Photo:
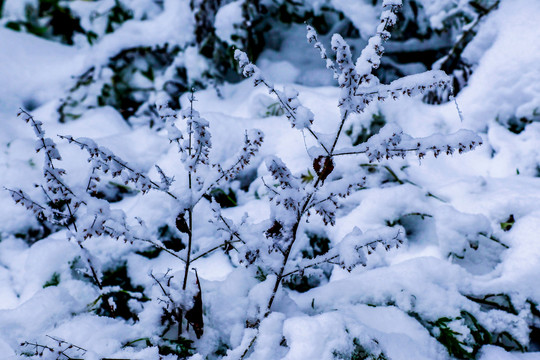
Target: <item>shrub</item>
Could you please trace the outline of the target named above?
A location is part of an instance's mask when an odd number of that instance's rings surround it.
[[[293,173],[278,156],[266,156],[265,161],[268,173],[261,179],[267,191],[266,199],[271,216],[260,224],[251,224],[246,217],[238,224],[222,215],[222,207],[234,206],[236,196],[226,186],[252,162],[262,144],[264,135],[258,130],[247,131],[238,156],[230,164],[210,163],[211,144],[209,124],[194,107],[195,95],[188,96],[189,105],[179,112],[170,107],[168,94],[158,98],[156,104],[160,127],[167,131],[167,140],[177,148],[187,178],[174,180],[156,165],[157,181],[90,139],[61,135],[61,139],[77,146],[88,153],[90,173],[84,187],[69,185],[65,178],[66,171],[56,166],[62,159],[54,141],[46,136],[41,123],[24,110],[19,114],[33,129],[37,138],[36,150],[44,153],[43,182],[41,186],[45,201],[37,201],[21,190],[9,190],[14,200],[24,206],[53,229],[67,229],[68,238],[80,246],[83,271],[99,290],[100,296],[95,305],[99,314],[136,320],[137,316],[132,300],[147,301],[142,291],[123,278],[117,279],[112,275],[123,273],[121,268],[111,269],[107,277],[85,245],[87,239],[107,237],[135,244],[146,244],[171,255],[184,265],[182,273],[150,274],[161,295],[158,300],[162,308],[160,349],[171,343],[182,345],[182,356],[189,354],[193,334],[199,339],[205,331],[204,292],[196,272],[191,267],[194,262],[217,250],[237,254],[231,258],[235,265],[251,268],[261,282],[253,292],[262,294],[254,300],[256,310],[247,314],[243,341],[237,348],[229,350],[228,356],[244,358],[254,352],[266,320],[270,318],[276,303],[282,296],[282,283],[293,283],[292,277],[323,273],[327,264],[338,265],[349,271],[359,265],[366,265],[368,255],[380,248],[387,250],[400,247],[407,238],[404,228],[396,224],[363,231],[357,227],[335,246],[320,240],[306,256],[294,256],[293,248],[304,234],[303,226],[311,217],[320,216],[325,226],[334,226],[341,200],[362,188],[369,174],[345,166],[340,159],[353,156],[364,156],[369,163],[411,154],[421,159],[431,153],[435,156],[471,151],[483,141],[473,132],[462,130],[450,135],[435,134],[424,138],[414,138],[404,133],[399,126],[386,119],[377,133],[360,137],[351,148],[341,148],[340,140],[346,133],[350,114],[363,112],[370,103],[416,95],[450,84],[450,78],[442,71],[431,71],[401,78],[383,85],[374,73],[381,63],[385,43],[390,37],[390,29],[396,22],[401,0],[384,0],[380,23],[355,63],[349,45],[340,35],[334,34],[331,41],[336,60],[331,59],[313,27],[307,26],[307,39],[319,52],[341,89],[338,104],[341,116],[334,120],[335,132],[329,135],[317,133],[314,113],[300,102],[298,92],[291,88],[277,89],[249,59],[246,53],[237,49],[234,55],[244,76],[251,77],[255,86],[264,86],[275,98],[292,127],[310,136],[312,145],[307,151],[312,163],[308,176]],[[110,206],[110,200],[98,194],[100,185],[107,177],[144,193],[157,190],[172,199],[176,210],[169,221],[175,225],[178,237],[164,228],[148,229],[143,219],[128,219],[124,211]],[[194,217],[209,216],[218,240],[216,244],[205,247],[198,243],[197,230],[193,224]],[[353,357],[367,356],[364,346],[356,340]],[[374,358],[386,358],[382,352]],[[199,210],[209,206],[210,212]]]

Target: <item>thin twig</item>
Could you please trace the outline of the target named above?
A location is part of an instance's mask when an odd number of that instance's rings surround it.
[[[227,241],[222,244],[216,246],[196,256],[195,255],[191,261],[191,263],[193,263],[197,260],[207,255],[220,248],[225,248],[230,245],[240,242],[239,240],[236,240],[232,241]]]

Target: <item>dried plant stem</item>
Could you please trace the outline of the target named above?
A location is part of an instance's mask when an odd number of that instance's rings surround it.
[[[325,263],[329,263],[330,261],[339,257],[339,255],[334,255],[332,256],[324,259],[318,262],[302,267],[302,268],[291,271],[283,275],[283,278],[294,274],[298,272],[300,272],[306,269],[320,265]]]
[[[310,204],[311,200],[319,188],[322,182],[319,176],[317,174],[317,179],[314,185],[314,191],[309,194],[306,198],[299,213],[298,213],[296,222],[291,229],[291,238],[289,244],[284,252],[284,255],[282,264],[276,278],[273,289],[264,313],[263,318],[270,316],[272,306],[283,278],[288,275],[285,271],[291,252],[297,238],[297,231],[303,216],[306,212]],[[259,333],[259,328],[257,328],[257,332],[241,356],[240,360],[244,359],[254,345]],[[336,138],[339,137],[341,132],[337,131]],[[333,142],[337,144],[337,139]]]
[[[184,290],[186,289],[188,276],[191,257],[193,226],[193,202],[192,179],[192,171],[191,168],[188,172],[188,184],[190,201],[188,211],[188,244],[184,276],[183,284],[182,289]],[[189,127],[189,139],[188,152],[190,158],[192,154],[192,134],[193,130],[192,127],[192,123],[190,120]],[[190,115],[192,120],[193,106],[193,95],[190,99]]]
[[[146,242],[156,248],[166,252],[167,253],[175,257],[183,262],[185,262],[185,259],[184,259],[174,252],[168,249],[164,246],[154,241],[149,239],[145,239],[137,237],[134,237],[135,240]]]
[[[294,119],[295,119],[294,112],[290,105],[285,100],[281,98],[280,94],[274,89],[274,87],[269,84],[265,81],[263,79],[262,83],[270,90],[270,93],[273,93],[277,98],[280,103],[282,108]],[[324,149],[327,154],[330,154],[330,152],[315,133],[313,131],[310,127],[306,127],[309,132],[323,149]]]
[[[191,256],[193,236],[193,211],[194,203],[193,205],[192,174],[192,170],[189,168],[188,175],[189,201],[188,216],[188,240],[187,253],[185,262],[184,275],[182,287],[182,290],[186,290],[189,272],[191,261]],[[192,143],[193,139],[192,136],[193,130],[192,123],[190,120],[189,125],[189,131],[188,129],[189,136],[188,153],[190,158],[192,155]],[[183,312],[180,308],[178,311],[178,339],[180,340],[182,332],[182,324]],[[191,121],[193,118],[193,94],[190,100],[190,113]]]
[[[188,226],[189,230],[188,235],[188,242],[186,259],[185,263],[185,267],[183,285],[182,287],[184,291],[186,289],[189,270],[189,268],[191,261],[191,254],[193,237],[192,232],[193,234],[193,209],[191,205],[188,210]],[[191,172],[189,178],[190,179],[189,184],[190,182],[190,190],[191,188]]]
[[[288,245],[286,249],[283,253],[283,260],[275,281],[272,292],[266,307],[263,318],[269,317],[271,309],[283,278],[289,275],[284,273],[287,266],[290,255],[297,238],[297,232],[303,216],[307,211],[313,197],[316,194],[322,183],[320,176],[317,173],[317,178],[314,185],[314,189],[306,198],[299,212],[298,212],[296,221],[291,229],[291,237]],[[333,156],[333,152],[341,135],[344,124],[348,115],[348,112],[344,112],[330,151],[329,152],[320,141],[319,142],[331,159]],[[240,360],[245,358],[254,345],[258,337],[259,329],[257,326],[257,332],[253,337],[247,347],[241,355]],[[281,103],[285,106],[288,106],[280,98],[278,94],[274,91]],[[315,134],[308,128],[313,136],[318,140]],[[272,88],[270,86],[265,83],[268,88]]]
[[[90,258],[88,256],[87,258],[87,262],[92,274],[92,277],[96,283],[96,284],[100,290],[103,290],[103,287],[100,281],[94,266],[93,265]],[[81,250],[86,251],[87,251],[83,245],[81,244],[83,243],[79,243]]]
[[[212,248],[194,257],[191,261],[191,263],[192,263],[199,259],[204,257],[221,248],[225,248],[230,245],[240,242],[242,241],[240,240],[235,240],[233,241],[229,241],[219,245],[215,246]]]
[[[294,245],[297,238],[297,233],[301,220],[303,216],[307,210],[311,200],[317,191],[321,182],[320,178],[318,176],[314,186],[315,190],[308,195],[298,215],[297,220],[293,226],[291,230],[292,234],[289,245],[285,251],[282,265],[276,279],[271,297],[270,297],[264,317],[267,317],[270,313],[272,305],[282,280],[284,277],[284,272],[292,249]]]
[[[345,123],[348,116],[348,111],[345,111],[340,122],[340,124],[335,138],[330,151],[329,154],[330,158],[331,157],[334,155],[334,151],[342,131]]]

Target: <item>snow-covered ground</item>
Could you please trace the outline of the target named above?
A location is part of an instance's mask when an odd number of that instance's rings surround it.
[[[502,0],[500,7],[487,17],[474,41],[466,48],[465,56],[476,64],[468,85],[457,95],[462,121],[454,102],[436,106],[424,104],[419,97],[371,104],[363,115],[351,118],[355,127],[368,123],[374,114],[382,114],[388,122],[398,123],[407,134],[420,137],[435,133],[451,133],[463,128],[479,132],[484,145],[463,155],[385,160],[376,164],[366,188],[345,199],[332,228],[315,217],[301,230],[320,234],[336,245],[357,226],[364,231],[395,223],[407,229],[407,243],[402,247],[388,251],[378,249],[368,257],[367,265],[348,272],[334,264],[329,281],[304,293],[288,290],[276,300],[273,313],[263,320],[251,359],[346,359],[359,343],[373,354],[384,353],[390,360],[451,359],[447,350],[436,338],[444,331],[456,331],[456,338],[466,344],[476,341],[465,321],[470,314],[489,334],[504,334],[498,344],[482,346],[476,358],[483,360],[540,360],[540,340],[530,344],[531,328],[540,328],[538,313],[540,298],[540,121],[528,125],[518,135],[507,130],[504,119],[526,117],[540,112],[540,2],[531,0]],[[68,241],[64,230],[31,244],[16,235],[37,224],[32,214],[13,202],[8,191],[0,191],[0,359],[19,359],[22,341],[47,343],[49,334],[87,349],[86,357],[158,359],[156,347],[123,346],[137,339],[158,337],[160,302],[141,302],[137,321],[95,315],[89,308],[99,295],[97,288],[75,276],[74,259],[81,254],[77,244]],[[59,124],[54,111],[72,76],[78,74],[90,60],[89,50],[70,47],[0,28],[0,185],[7,188],[20,188],[39,197],[35,184],[41,181],[42,153],[35,154],[33,130],[16,117],[18,107],[33,107],[32,116],[43,122],[47,136],[68,135],[90,137],[157,180],[156,163],[169,175],[182,180],[186,174],[176,150],[163,131],[128,126],[117,111],[107,106],[91,110],[75,121]],[[281,158],[297,176],[312,168],[303,134],[290,126],[285,116],[266,116],[265,109],[275,101],[264,88],[253,88],[250,79],[240,83],[222,85],[219,97],[213,89],[196,92],[196,107],[211,125],[214,162],[232,161],[247,129],[262,129],[266,139],[255,164],[250,165],[258,178],[267,174],[263,156],[275,155]],[[194,262],[201,280],[206,327],[204,336],[194,342],[203,356],[213,353],[220,342],[232,350],[245,341],[245,323],[268,293],[268,281],[260,283],[251,272],[239,267],[221,252]],[[262,70],[279,84],[296,87],[303,103],[315,113],[314,130],[323,133],[335,131],[339,120],[339,88],[331,86],[310,87],[293,83],[324,68],[304,69],[287,54],[278,62],[275,54],[267,53],[258,61]],[[144,247],[95,237],[84,244],[96,260],[105,266],[124,261],[133,285],[142,285],[148,298],[157,298],[162,295],[148,274],[183,271],[183,263],[164,252],[152,260],[134,252]],[[144,219],[148,227],[159,226],[175,211],[174,204],[160,192],[129,196],[112,206]],[[246,212],[254,225],[269,217],[264,185],[259,178],[243,193],[235,182],[238,206],[222,210],[225,216],[238,222]],[[70,183],[81,183],[88,174],[87,155],[77,147],[55,137]],[[214,234],[206,219],[210,206],[201,204],[201,216],[194,221],[200,249],[212,243]],[[360,172],[368,158],[342,159],[336,164]],[[501,345],[513,346],[514,340],[531,352],[506,351]],[[297,257],[309,239],[304,235],[295,251]],[[60,279],[57,285],[44,287],[55,275]],[[485,305],[490,295],[499,306]],[[351,146],[347,136],[339,146]]]

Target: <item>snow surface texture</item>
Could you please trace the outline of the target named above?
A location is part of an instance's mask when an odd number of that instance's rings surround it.
[[[390,359],[450,359],[447,351],[412,314],[433,322],[444,317],[452,318],[449,327],[467,337],[469,330],[457,319],[463,310],[475,316],[489,332],[507,331],[522,344],[529,345],[530,301],[540,304],[540,177],[540,123],[533,123],[517,135],[504,128],[504,119],[530,115],[540,107],[540,26],[540,2],[528,0],[502,0],[500,7],[487,18],[475,40],[466,48],[466,56],[477,65],[467,87],[456,97],[464,116],[461,123],[454,104],[427,106],[416,97],[371,104],[355,121],[363,123],[379,111],[413,136],[422,137],[435,133],[452,133],[462,128],[480,131],[484,145],[470,153],[435,159],[430,155],[421,161],[415,158],[376,161],[380,178],[391,178],[385,166],[401,181],[356,192],[346,200],[332,228],[315,219],[306,229],[326,235],[332,243],[346,248],[349,236],[365,237],[390,222],[398,222],[408,230],[406,246],[386,252],[380,250],[367,257],[365,265],[348,272],[335,265],[328,283],[304,293],[284,291],[273,313],[263,321],[252,359],[333,359],[340,354],[351,354],[355,339],[373,353],[382,352]],[[60,125],[53,120],[55,101],[68,80],[86,64],[101,61],[118,48],[156,40],[147,31],[158,32],[163,39],[172,36],[166,22],[181,21],[174,16],[188,13],[186,2],[169,0],[170,12],[144,26],[129,24],[90,57],[85,52],[0,28],[0,184],[9,188],[21,188],[31,194],[39,193],[32,185],[41,178],[43,155],[34,153],[35,137],[27,126],[15,117],[16,109],[32,100],[41,105],[32,114],[44,123],[46,133],[56,141],[71,183],[81,182],[87,172],[87,154],[53,136],[59,134],[88,137],[158,179],[155,163],[168,175],[181,179],[185,174],[175,147],[168,146],[168,133],[128,127],[116,110],[106,107],[90,111],[75,122]],[[162,307],[150,302],[140,313],[138,322],[95,316],[86,308],[97,298],[96,288],[75,278],[69,264],[81,253],[77,245],[67,241],[65,232],[56,233],[31,245],[13,235],[37,224],[34,216],[14,204],[8,192],[0,192],[0,358],[17,359],[21,341],[47,342],[46,334],[88,349],[86,358],[104,357],[158,359],[157,348],[121,347],[126,343],[144,337],[152,337]],[[301,131],[291,128],[286,116],[261,116],[274,101],[263,88],[253,89],[250,79],[235,85],[223,85],[221,99],[211,89],[197,93],[197,106],[212,132],[213,162],[232,161],[246,129],[259,128],[266,136],[262,155],[277,155],[295,175],[304,173],[312,166]],[[234,348],[243,343],[245,322],[269,293],[268,282],[261,283],[241,269],[233,267],[227,255],[217,253],[196,263],[204,292],[205,314],[213,322],[197,346],[203,352],[222,340]],[[93,239],[85,245],[102,264],[124,259],[132,281],[147,288],[149,297],[161,296],[147,273],[179,272],[183,264],[164,253],[152,260],[133,253],[133,246],[112,240]],[[314,113],[316,130],[322,133],[334,131],[340,89],[332,87],[311,88],[294,85],[300,93],[290,95]],[[116,204],[131,217],[142,216],[149,227],[162,225],[161,220],[175,210],[161,193],[132,196]],[[265,186],[257,179],[246,194],[239,192],[238,206],[222,211],[229,218],[240,220],[246,211],[254,224],[270,216],[255,195],[265,193]],[[498,310],[486,311],[468,298],[488,294],[508,294],[516,315]],[[527,360],[540,358],[540,353],[509,352],[492,344],[479,350],[479,360]],[[196,219],[196,228],[204,244],[211,244],[214,234],[204,219]],[[377,23],[362,20],[376,18],[355,6],[361,31],[372,32]],[[295,67],[289,71],[277,71],[280,83],[291,86],[301,71]],[[226,40],[231,36],[233,27],[224,22],[217,32]],[[263,162],[253,166],[259,177],[268,174]],[[42,287],[57,273],[60,279],[58,286]],[[512,215],[515,221],[508,232],[500,226]],[[274,63],[263,57],[259,63],[263,71]],[[347,1],[333,0],[335,7],[347,6]],[[344,140],[340,147],[351,147],[350,141]],[[226,11],[236,12],[234,1]]]

